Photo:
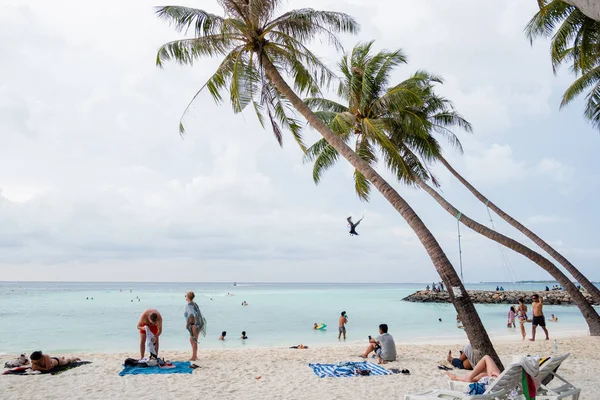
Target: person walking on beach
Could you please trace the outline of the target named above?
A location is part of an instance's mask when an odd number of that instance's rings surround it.
[[[154,335],[153,342],[155,345],[156,350],[156,354],[158,355],[159,345],[159,337],[162,332],[162,317],[158,310],[154,309],[148,309],[143,312],[138,323],[137,328],[140,333],[140,359],[144,358],[146,347],[145,343],[146,341],[146,332],[145,328],[148,327],[151,333]]]
[[[518,302],[519,300],[519,305],[517,309],[519,321],[520,323],[520,328],[522,336],[522,340],[525,340],[526,336],[525,326],[524,325],[526,321],[527,323],[527,307],[524,303],[524,299],[519,297]]]
[[[543,308],[542,299],[537,294],[533,294],[532,299],[533,316],[532,325],[532,337],[529,341],[535,341],[536,331],[538,325],[541,326],[546,336],[546,340],[549,340],[549,336],[548,331],[546,327],[545,318],[543,314]]]
[[[338,339],[339,341],[342,335],[343,335],[343,339],[346,340],[346,329],[345,324],[349,323],[348,322],[348,319],[345,311],[342,311],[339,320],[339,325],[338,332],[339,330]]]
[[[192,356],[189,361],[197,361],[198,340],[199,334],[202,333],[204,337],[206,334],[206,321],[202,315],[198,306],[194,301],[195,296],[194,292],[190,291],[185,296],[187,303],[184,313],[186,320],[186,328],[190,334],[190,338],[189,340],[192,347]]]

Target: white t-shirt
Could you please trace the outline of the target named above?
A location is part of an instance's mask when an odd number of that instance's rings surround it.
[[[384,333],[375,339],[380,343],[381,348],[379,354],[381,358],[387,361],[395,361],[397,356],[395,342],[392,335],[388,333]]]

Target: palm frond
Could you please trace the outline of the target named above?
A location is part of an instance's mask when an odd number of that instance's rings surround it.
[[[336,33],[349,33],[353,34],[357,33],[359,29],[359,25],[354,18],[344,13],[325,11],[319,11],[307,8],[290,11],[275,19],[265,26],[264,31],[267,34],[274,30],[276,30],[293,37],[301,43],[305,43],[317,37],[324,37],[327,43],[334,46],[337,50],[342,49],[342,45]]]
[[[596,85],[600,80],[600,65],[583,75],[570,85],[563,95],[561,104],[561,108],[568,104],[576,97],[592,85]]]
[[[307,98],[303,100],[308,106],[311,110],[315,111],[320,110],[327,111],[331,111],[337,113],[349,111],[347,107],[338,103],[334,101],[321,98],[314,97],[312,98]]]
[[[159,19],[163,19],[170,23],[178,32],[187,33],[190,28],[194,28],[194,33],[196,37],[209,36],[223,33],[222,29],[224,25],[224,18],[207,12],[203,10],[188,7],[178,6],[160,6],[155,8],[155,12]]]

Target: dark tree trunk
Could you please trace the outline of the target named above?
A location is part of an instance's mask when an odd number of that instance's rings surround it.
[[[356,170],[360,171],[403,217],[414,231],[429,255],[436,269],[447,288],[451,299],[460,318],[463,323],[468,338],[479,360],[483,355],[490,355],[501,369],[503,369],[501,362],[482,323],[470,298],[452,265],[432,234],[410,206],[370,165],[356,155],[330,128],[325,125],[295,93],[282,77],[277,69],[266,56],[263,56],[263,68],[269,80],[292,104],[314,129],[320,133],[330,145],[338,151]]]
[[[537,264],[546,271],[564,287],[581,311],[589,327],[591,336],[600,336],[600,317],[589,302],[565,274],[560,271],[555,265],[541,255],[518,242],[486,227],[480,224],[461,213],[460,215],[459,222],[480,234],[525,256]],[[455,217],[459,217],[459,211],[432,188],[420,179],[416,177],[418,185],[422,188],[429,194],[449,213]]]
[[[563,266],[573,277],[578,283],[582,285],[585,289],[592,297],[595,303],[600,304],[600,290],[590,281],[572,264],[563,256],[551,246],[533,232],[509,215],[484,196],[463,177],[441,156],[438,157],[440,161],[476,198],[482,202],[504,220],[522,233]]]

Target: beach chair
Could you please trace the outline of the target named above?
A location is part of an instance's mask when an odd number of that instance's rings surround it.
[[[558,400],[565,399],[570,397],[574,400],[578,400],[581,390],[581,389],[575,387],[563,378],[555,373],[554,371],[558,369],[564,360],[570,356],[570,352],[564,355],[551,357],[541,365],[538,377],[538,382],[543,382],[537,390],[536,400]],[[468,383],[455,381],[449,381],[450,390],[464,392],[468,391]],[[549,388],[547,385],[555,378],[556,378],[563,382],[564,384],[558,387]],[[519,393],[523,390],[519,389]]]
[[[581,388],[577,388],[555,372],[560,366],[564,360],[570,356],[570,352],[561,356],[552,357],[540,366],[540,379],[542,383],[537,391],[536,400],[556,400],[565,399],[570,397],[574,400],[578,400],[581,392]],[[561,385],[557,387],[548,387],[549,383],[555,379],[561,381]]]
[[[406,394],[403,400],[437,400],[441,399],[450,400],[493,400],[506,399],[509,393],[515,388],[521,386],[521,375],[522,367],[518,364],[511,364],[487,389],[484,394],[478,395],[470,395],[466,394],[469,385],[464,382],[459,382],[463,385],[455,385],[453,380],[450,384],[451,390],[433,390],[418,394]]]

